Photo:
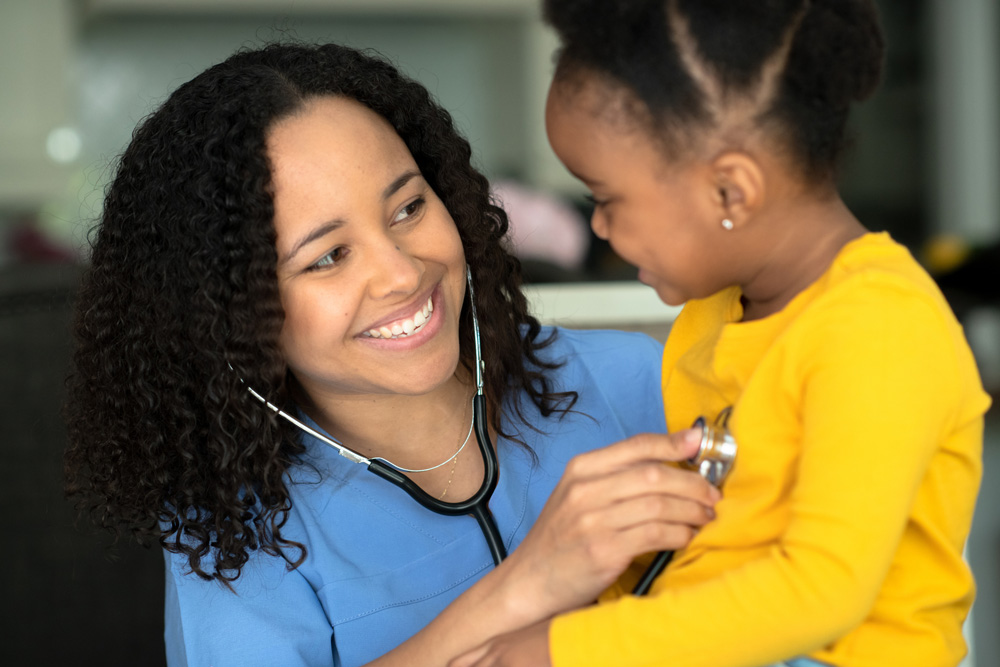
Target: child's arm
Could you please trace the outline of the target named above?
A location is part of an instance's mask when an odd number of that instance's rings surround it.
[[[815,346],[800,346],[799,357],[804,393],[802,400],[803,448],[788,528],[766,555],[701,584],[664,590],[649,598],[629,598],[555,618],[550,631],[551,656],[556,667],[580,664],[649,664],[659,658],[674,666],[755,667],[820,649],[849,633],[867,618],[891,565],[916,500],[933,456],[949,459],[932,481],[945,487],[960,479],[967,495],[970,479],[978,481],[978,469],[969,469],[974,457],[940,451],[944,438],[956,429],[966,428],[966,442],[981,441],[982,392],[972,393],[963,346],[939,309],[924,296],[892,294],[892,298],[828,309],[816,326]],[[967,530],[972,508],[960,519],[942,508],[941,525],[928,525],[925,538],[957,560],[962,546],[949,537]]]

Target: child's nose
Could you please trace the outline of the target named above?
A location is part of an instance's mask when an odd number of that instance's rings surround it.
[[[591,216],[590,224],[592,229],[596,236],[603,240],[608,240],[608,225],[606,217],[597,209],[595,209]]]

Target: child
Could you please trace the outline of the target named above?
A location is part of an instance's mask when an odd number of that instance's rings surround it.
[[[668,304],[686,304],[666,343],[663,380],[669,430],[688,428],[699,415],[712,422],[724,414],[739,448],[716,515],[656,581],[648,598],[623,595],[494,642],[481,664],[629,665],[758,667],[784,660],[796,665],[957,665],[966,651],[961,629],[973,598],[973,580],[962,555],[980,479],[983,415],[989,404],[960,328],[933,282],[904,249],[885,234],[868,233],[835,191],[834,174],[850,103],[870,96],[879,78],[883,43],[875,9],[868,0],[688,0],[610,1],[546,0],[545,13],[564,41],[546,110],[550,142],[563,163],[592,190],[595,207],[592,225]]]

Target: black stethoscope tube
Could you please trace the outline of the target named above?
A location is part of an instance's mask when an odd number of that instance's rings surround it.
[[[660,575],[670,562],[675,552],[673,551],[661,551],[656,556],[653,561],[643,574],[639,581],[631,593],[636,596],[642,596],[648,593],[654,580]]]
[[[485,398],[481,393],[473,396],[473,418],[475,434],[484,463],[484,477],[480,488],[468,499],[458,502],[448,502],[432,497],[403,473],[378,459],[371,460],[366,469],[402,489],[421,505],[434,512],[448,516],[472,515],[479,524],[495,564],[499,564],[507,555],[500,533],[488,505],[490,499],[497,485],[499,473],[498,461],[487,431],[486,421]]]

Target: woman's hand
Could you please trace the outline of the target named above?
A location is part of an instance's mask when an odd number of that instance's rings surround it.
[[[376,662],[380,665],[444,664],[451,658],[454,665],[486,664],[509,665],[548,665],[548,627],[551,616],[589,604],[618,577],[638,554],[684,547],[697,530],[714,516],[711,508],[721,495],[696,473],[667,465],[663,462],[685,460],[695,454],[702,434],[697,430],[668,435],[643,434],[573,458],[528,535],[510,556],[449,605],[422,631]]]
[[[700,430],[691,429],[670,435],[642,434],[574,458],[526,538],[508,559],[505,578],[508,583],[509,602],[527,625],[591,602],[621,574],[636,556],[651,552],[677,549],[686,545],[700,527],[715,517],[712,508],[721,495],[697,473],[662,464],[667,461],[683,461],[695,453],[701,438]]]
[[[551,663],[549,654],[548,631],[550,622],[547,620],[495,638],[474,650],[449,662],[448,667],[521,667],[530,665],[532,667],[550,667]]]

